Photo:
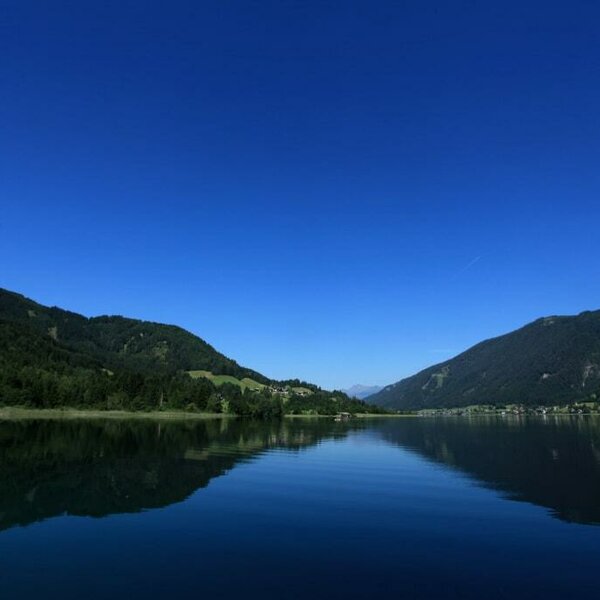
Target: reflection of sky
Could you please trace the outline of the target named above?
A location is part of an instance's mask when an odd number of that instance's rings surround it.
[[[397,595],[408,588],[431,594],[447,585],[464,596],[480,594],[487,588],[521,594],[529,590],[553,594],[566,590],[583,593],[592,582],[599,540],[597,528],[568,524],[551,517],[546,510],[526,503],[511,501],[440,462],[432,462],[417,453],[389,443],[368,430],[351,434],[343,440],[327,439],[298,453],[280,448],[261,453],[255,460],[240,463],[224,476],[216,478],[185,501],[138,514],[118,514],[102,518],[60,517],[0,533],[0,552],[5,590],[36,593],[43,590],[80,591],[92,587],[91,596],[125,592],[155,596],[166,592],[183,594],[200,589],[209,597],[261,593],[267,597],[345,596],[358,597],[375,589]]]

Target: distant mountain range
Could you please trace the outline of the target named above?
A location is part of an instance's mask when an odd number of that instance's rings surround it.
[[[361,400],[373,395],[383,389],[382,386],[373,385],[369,386],[369,385],[356,384],[351,387],[347,389],[341,390],[345,393],[350,397],[361,399]]]
[[[479,404],[492,404],[555,405],[600,398],[600,311],[588,311],[575,316],[556,316],[541,318],[511,333],[481,342],[456,357],[433,366],[391,385],[368,397],[367,401],[392,409],[411,409],[457,407]]]
[[[53,398],[51,406],[67,405],[79,398],[89,406],[144,407],[167,406],[184,407],[190,398],[202,410],[210,410],[215,396],[215,386],[219,385],[219,396],[235,402],[236,394],[224,384],[229,382],[256,389],[286,389],[297,395],[304,394],[302,409],[310,409],[320,403],[320,411],[333,412],[349,401],[343,392],[324,393],[316,386],[296,380],[275,381],[224,356],[199,337],[179,327],[116,316],[87,317],[55,307],[46,307],[16,293],[0,289],[0,403],[48,406],[39,402]],[[559,316],[542,318],[514,332],[482,342],[454,358],[438,364],[382,389],[375,386],[355,385],[344,392],[354,399],[351,411],[364,412],[365,406],[360,400],[395,410],[467,406],[477,404],[565,405],[571,402],[600,399],[600,310],[572,316]],[[182,376],[189,372],[207,375],[196,381]]]

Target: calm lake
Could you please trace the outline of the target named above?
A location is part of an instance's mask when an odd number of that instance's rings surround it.
[[[600,418],[568,417],[399,418],[358,420],[340,424],[328,419],[288,419],[273,424],[229,419],[183,422],[140,420],[29,420],[0,422],[0,598],[278,598],[597,598],[599,593],[600,532]]]

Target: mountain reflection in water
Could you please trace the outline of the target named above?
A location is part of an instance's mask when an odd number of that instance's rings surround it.
[[[600,418],[592,416],[561,416],[539,417],[498,417],[494,416],[402,419],[381,423],[378,432],[384,440],[420,454],[439,463],[458,469],[485,486],[498,490],[508,498],[547,507],[554,516],[566,521],[593,524],[600,524]]]
[[[269,448],[282,448],[297,450],[317,443],[321,438],[345,435],[350,427],[321,420],[302,421],[292,420],[267,423],[226,419],[192,420],[185,422],[172,421],[92,419],[88,420],[35,420],[7,421],[0,423],[0,530],[16,525],[22,525],[62,514],[99,517],[114,513],[134,512],[166,506],[183,500],[215,478],[225,474],[240,462],[250,460]]]
[[[281,448],[296,452],[314,445],[325,439],[341,438],[363,432],[385,444],[400,447],[464,473],[483,485],[497,490],[507,497],[548,508],[553,515],[563,520],[584,523],[600,523],[600,419],[582,417],[514,418],[405,418],[362,420],[340,423],[325,419],[291,419],[270,423],[223,419],[184,422],[140,420],[37,420],[7,421],[0,423],[0,530],[65,514],[98,517],[161,507],[182,501],[217,477],[224,475],[239,463],[255,459],[268,450]]]

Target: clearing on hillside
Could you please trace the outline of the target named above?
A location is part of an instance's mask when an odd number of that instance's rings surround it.
[[[262,389],[266,386],[250,378],[239,379],[233,376],[225,375],[216,375],[209,371],[202,370],[187,371],[191,377],[196,378],[204,377],[212,381],[217,387],[225,383],[229,383],[240,387],[243,391],[248,388],[254,390],[258,390]]]

